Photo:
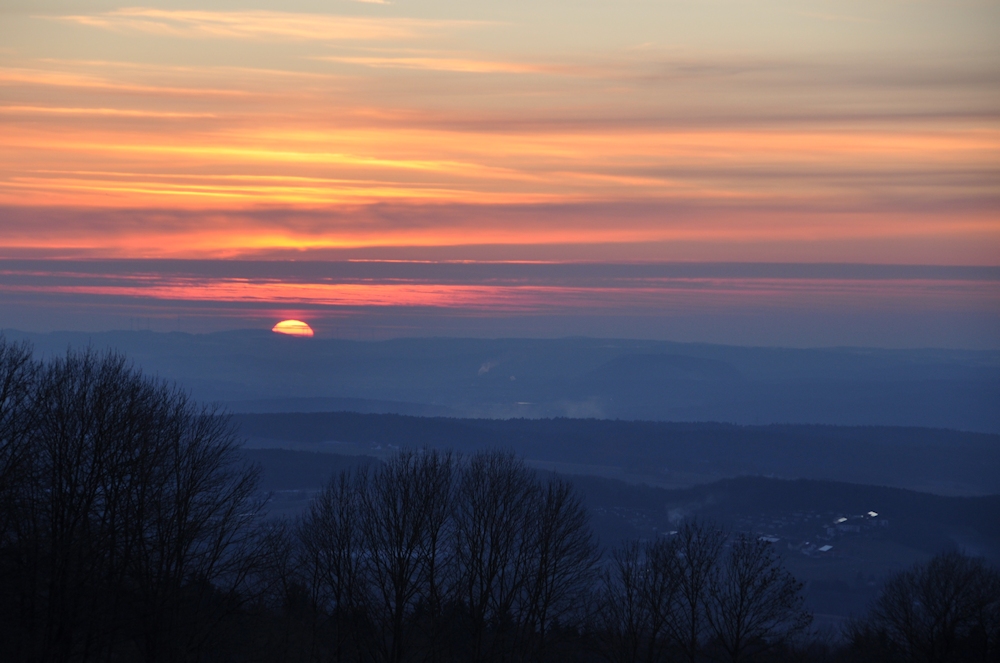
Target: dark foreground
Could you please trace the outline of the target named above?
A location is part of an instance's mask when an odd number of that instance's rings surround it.
[[[675,529],[601,550],[586,507],[575,486],[557,475],[535,473],[512,453],[484,449],[460,458],[443,451],[404,451],[333,477],[297,520],[267,518],[267,496],[260,491],[260,469],[246,461],[233,426],[172,387],[143,377],[117,355],[72,354],[44,364],[34,361],[27,347],[0,344],[0,658],[13,661],[749,661],[996,661],[1000,655],[1000,574],[984,560],[949,551],[888,578],[866,612],[834,638],[815,631],[798,582],[770,542],[748,529],[683,518]]]

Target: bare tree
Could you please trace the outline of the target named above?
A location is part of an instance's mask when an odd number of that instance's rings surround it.
[[[696,522],[689,522],[682,525],[675,536],[676,556],[676,574],[677,590],[674,596],[674,605],[667,627],[672,641],[686,659],[693,663],[699,655],[709,631],[707,615],[707,604],[708,592],[718,571],[718,563],[727,537],[725,531],[713,526]]]
[[[588,596],[591,592],[595,581],[598,552],[589,525],[589,516],[570,483],[554,476],[537,491],[537,507],[529,520],[528,559],[529,563],[523,621],[527,629],[528,641],[535,656],[548,645],[553,625],[574,626],[584,623]]]
[[[677,552],[675,541],[671,539],[660,539],[650,543],[631,542],[613,552],[609,566],[603,574],[602,590],[595,626],[603,644],[602,652],[613,663],[654,663],[663,660],[668,646],[667,627],[677,591]]]
[[[642,655],[643,649],[651,645],[657,634],[653,632],[646,602],[644,584],[647,572],[643,558],[643,550],[638,542],[631,542],[612,552],[610,565],[602,571],[602,588],[599,608],[595,616],[595,629],[599,634],[602,653],[612,663],[638,663],[644,659]]]
[[[0,546],[5,545],[11,519],[14,515],[11,508],[18,485],[23,478],[20,466],[28,450],[27,437],[35,422],[35,409],[30,407],[39,367],[32,357],[31,348],[26,343],[11,344],[0,334]]]
[[[917,663],[945,663],[953,661],[994,661],[1000,658],[1000,572],[986,564],[982,559],[965,556],[957,552],[939,554],[926,563],[895,575],[887,581],[866,618],[852,622],[848,630],[855,653],[867,660],[893,660]]]
[[[361,576],[361,549],[360,494],[369,475],[364,471],[357,476],[345,471],[333,478],[320,495],[314,500],[296,528],[298,539],[301,543],[301,573],[312,603],[315,608],[312,638],[314,643],[318,638],[316,618],[321,614],[329,615],[334,640],[332,658],[336,661],[348,660],[359,625],[355,615],[359,609]]]
[[[143,523],[136,523],[129,512],[144,515],[145,496],[135,488],[145,486],[153,463],[139,464],[156,450],[155,431],[165,423],[165,409],[156,397],[158,389],[130,372],[122,357],[70,354],[47,365],[38,380],[34,397],[35,425],[30,432],[31,462],[23,466],[22,490],[18,492],[15,554],[22,579],[22,601],[28,607],[24,633],[28,650],[67,660],[101,657],[115,643],[115,630],[125,626],[120,616],[129,600],[123,591],[143,535]]]
[[[420,607],[433,606],[439,599],[445,553],[444,544],[451,500],[454,461],[450,454],[433,451],[423,452],[403,451],[376,470],[360,494],[362,551],[367,590],[366,610],[375,627],[375,636],[368,646],[382,662],[398,663],[410,655],[416,634],[410,619]]]
[[[461,465],[448,454],[409,451],[398,454],[373,472],[338,479],[317,499],[299,525],[303,578],[313,600],[337,621],[345,619],[336,607],[349,604],[363,614],[370,631],[359,625],[350,631],[363,640],[360,647],[378,660],[400,661],[419,653],[432,659],[441,656],[441,629],[449,617],[464,616],[468,629],[468,649],[461,654],[472,660],[492,660],[511,656],[519,644],[521,653],[537,651],[549,641],[552,626],[581,613],[582,600],[591,588],[596,554],[585,510],[568,483],[555,479],[541,487],[534,474],[512,455],[496,451],[476,455]]]
[[[226,420],[196,407],[178,390],[144,377],[117,354],[71,353],[44,366],[32,384],[25,438],[30,450],[18,467],[16,489],[9,502],[14,514],[4,546],[4,562],[16,576],[20,620],[18,656],[36,660],[98,660],[124,656],[181,660],[190,649],[203,643],[216,611],[202,612],[206,598],[239,586],[245,576],[255,538],[253,530],[261,505],[255,498],[257,471],[241,463],[234,433]]]
[[[527,544],[532,505],[536,502],[538,489],[532,472],[510,452],[492,451],[475,454],[463,466],[455,501],[455,552],[458,572],[456,596],[468,612],[469,649],[467,659],[474,662],[493,660],[502,654],[508,644],[517,600],[524,592],[528,573]]]
[[[184,647],[195,652],[212,633],[217,620],[194,609],[209,595],[217,592],[236,599],[262,554],[261,530],[256,525],[262,512],[263,502],[257,491],[259,471],[242,461],[235,433],[228,420],[213,409],[195,407],[183,394],[174,394],[164,427],[159,430],[160,457],[154,467],[152,484],[136,487],[149,497],[144,518],[137,514],[131,521],[146,526],[137,567],[147,611],[144,615],[143,630],[148,661],[160,656],[173,661],[186,654]]]
[[[802,584],[783,568],[770,543],[753,536],[741,533],[737,535],[729,550],[721,560],[718,573],[712,575],[707,594],[707,619],[715,645],[722,651],[725,660],[738,663],[787,641],[793,636],[803,631],[812,621],[811,615],[803,609]]]
[[[35,414],[32,404],[39,366],[32,358],[28,344],[12,344],[0,335],[0,655],[16,655],[24,639],[19,618],[21,612],[20,599],[23,594],[23,584],[16,552],[19,520],[23,515],[21,494],[26,490],[29,473],[24,465],[29,458],[28,434],[34,424]],[[4,648],[2,643],[11,643]]]

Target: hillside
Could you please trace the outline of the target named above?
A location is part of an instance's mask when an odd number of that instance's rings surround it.
[[[802,480],[791,481],[756,477],[727,479],[687,489],[673,490],[591,476],[570,476],[589,511],[592,526],[602,545],[609,549],[631,539],[652,539],[668,533],[684,519],[709,520],[736,531],[750,531],[773,540],[787,567],[805,584],[810,608],[831,624],[864,610],[882,581],[890,574],[944,550],[959,549],[1000,563],[1000,495],[973,497],[947,497],[892,488],[826,481]],[[297,515],[333,473],[375,462],[371,457],[269,449],[247,449],[247,458],[263,467],[263,488],[272,492],[269,507],[273,516]]]
[[[435,447],[467,452],[490,447],[510,448],[539,467],[580,474],[598,475],[670,487],[684,487],[730,477],[750,475],[827,480],[891,486],[941,494],[978,495],[1000,492],[1000,436],[925,428],[804,426],[742,426],[727,424],[568,419],[516,419],[504,420],[437,418],[336,412],[320,413],[239,414],[233,417],[250,446],[295,448],[339,453],[379,455],[394,447]]]

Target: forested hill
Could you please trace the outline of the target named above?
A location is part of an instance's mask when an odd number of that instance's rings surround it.
[[[969,497],[940,496],[895,488],[813,480],[783,480],[759,477],[738,477],[682,489],[670,489],[593,476],[569,476],[590,511],[598,534],[606,545],[616,545],[623,540],[651,537],[676,527],[683,519],[705,520],[790,541],[805,541],[821,535],[831,540],[855,534],[879,533],[878,540],[893,542],[915,553],[933,554],[956,546],[1000,562],[1000,494]],[[307,500],[340,472],[379,462],[372,457],[273,449],[247,449],[244,455],[262,468],[262,489],[278,493],[298,492],[302,495],[277,497]],[[835,526],[840,517],[848,518],[839,531]],[[837,531],[829,535],[825,528],[832,527]],[[280,498],[272,506],[282,507]]]
[[[634,540],[657,541],[686,521],[713,522],[731,531],[749,532],[774,542],[786,565],[805,584],[808,608],[834,622],[863,613],[876,595],[878,585],[894,573],[943,551],[960,550],[1000,563],[1000,495],[948,497],[893,488],[826,481],[743,477],[727,479],[683,489],[670,489],[578,474],[569,478],[585,503],[592,529],[604,547],[612,549]],[[274,449],[246,449],[246,458],[262,468],[262,488],[270,493],[268,509],[272,517],[301,515],[319,490],[340,472],[379,462],[372,457]]]
[[[1000,435],[922,428],[773,425],[763,426],[584,419],[461,419],[337,412],[324,413],[237,414],[233,419],[250,447],[280,447],[340,453],[380,453],[395,447],[429,447],[467,452],[487,448],[508,448],[539,466],[580,474],[593,474],[674,487],[688,486],[729,477],[750,475],[831,480],[898,487],[949,495],[991,494],[1000,492]]]

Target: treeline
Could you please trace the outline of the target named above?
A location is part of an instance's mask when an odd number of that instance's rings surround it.
[[[120,356],[73,353],[44,364],[34,361],[28,346],[5,344],[0,341],[0,660],[49,661],[185,660],[191,652],[208,652],[220,625],[258,584],[268,535],[262,519],[264,502],[257,490],[258,470],[241,462],[240,448],[231,426],[213,410],[197,406],[174,387],[144,377]]]
[[[849,660],[994,661],[1000,656],[1000,574],[979,560],[950,553],[890,580],[869,615],[852,623],[839,643],[822,642],[811,634],[799,583],[785,570],[770,543],[703,523],[686,523],[670,536],[602,552],[589,527],[587,512],[569,484],[557,477],[540,478],[511,453],[483,451],[464,457],[436,451],[403,451],[385,463],[335,475],[303,516],[294,522],[266,520],[257,469],[243,462],[237,437],[224,416],[194,404],[173,387],[144,377],[120,356],[73,353],[45,364],[33,360],[29,347],[0,343],[0,661],[439,661],[608,661],[612,662]]]
[[[892,485],[919,490],[941,482],[967,487],[972,493],[1000,493],[1000,435],[953,430],[880,426],[742,425],[702,422],[636,421],[609,419],[465,419],[342,412],[307,412],[303,413],[241,414],[233,416],[246,437],[314,444],[333,440],[364,445],[394,445],[405,448],[446,448],[468,453],[499,446],[537,460],[620,467],[636,475],[663,476],[672,473],[702,475],[705,479],[746,475],[776,475],[877,485]]]

